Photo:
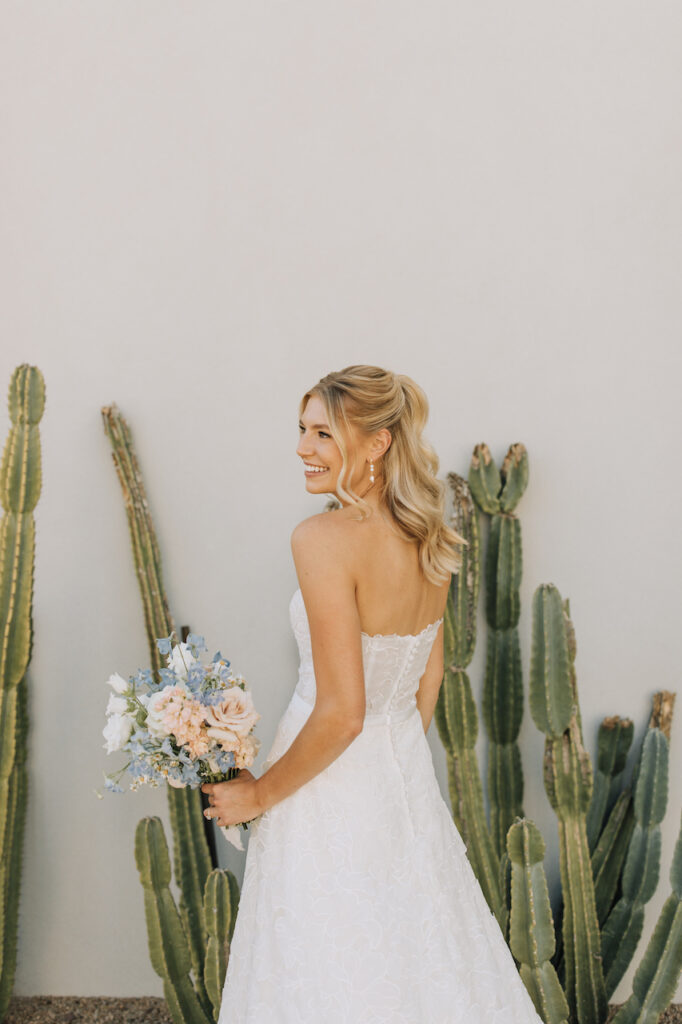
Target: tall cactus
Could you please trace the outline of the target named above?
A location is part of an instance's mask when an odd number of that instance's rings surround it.
[[[34,510],[40,494],[42,481],[39,424],[44,411],[45,389],[43,375],[37,367],[21,364],[12,375],[9,388],[9,410],[11,425],[0,465],[0,498],[4,511],[0,526],[0,620],[3,624],[0,655],[0,1019],[4,1018],[13,989],[16,965],[18,916],[23,840],[27,794],[26,747],[28,727],[26,671],[31,658],[33,638],[32,613],[35,548]]]
[[[592,852],[597,844],[612,793],[625,767],[627,757],[633,738],[634,726],[631,719],[621,719],[618,715],[605,718],[599,727],[597,765],[594,778],[593,792],[587,816],[587,832],[590,849]]]
[[[489,740],[488,759],[488,790],[491,830],[498,857],[504,855],[506,832],[516,817],[523,815],[523,777],[520,752],[517,740],[523,713],[523,688],[518,626],[520,611],[519,589],[522,575],[521,524],[514,512],[526,488],[528,477],[528,459],[525,447],[519,443],[511,445],[499,472],[486,444],[477,444],[474,449],[468,478],[473,498],[482,511],[491,517],[485,563],[486,597],[485,603],[488,633],[482,712]]]
[[[135,858],[144,892],[145,910],[152,967],[163,980],[164,994],[174,1021],[178,1024],[211,1024],[211,1017],[196,994],[190,978],[191,960],[184,927],[169,887],[171,878],[170,861],[162,824],[158,817],[142,818],[137,827],[135,839]]]
[[[567,622],[571,620],[567,603],[563,604],[558,589],[552,584],[540,585],[534,592],[531,652],[530,687],[530,708],[535,725],[545,734],[544,779],[547,793],[558,820],[561,882],[564,901],[562,931],[566,970],[565,986],[571,1017],[580,1024],[602,1024],[606,1017],[607,1004],[601,962],[600,940],[586,828],[586,814],[592,791],[591,762],[582,744],[576,696],[572,676]]]
[[[545,1024],[567,1024],[568,1005],[551,960],[555,950],[555,935],[546,879],[543,867],[545,843],[536,825],[528,819],[522,819],[511,826],[507,835],[507,851],[512,867],[512,893],[509,943],[514,957],[521,963],[520,974],[537,1010]]]
[[[160,552],[138,461],[135,453],[129,428],[116,406],[102,408],[103,425],[112,446],[112,455],[125,503],[136,574],[139,583],[152,666],[156,672],[163,666],[155,638],[169,635],[175,628],[164,589]],[[204,1006],[211,1006],[204,986],[203,975],[206,952],[206,925],[204,903],[205,883],[213,866],[205,829],[212,827],[203,816],[201,791],[192,789],[167,787],[169,810],[174,839],[175,875],[181,893],[180,910],[189,941],[191,958],[197,991]]]
[[[215,869],[208,875],[202,896],[207,924],[206,957],[202,970],[210,996],[208,1003],[196,989],[196,975],[193,983],[190,974],[193,969],[188,934],[169,887],[171,876],[170,860],[162,823],[158,816],[142,818],[137,826],[135,840],[135,858],[144,892],[145,910],[152,966],[163,982],[165,997],[175,1024],[211,1024],[218,1019],[230,942],[237,912],[238,890],[236,879],[231,872]]]
[[[479,552],[477,515],[466,481],[452,472],[447,478],[453,490],[452,524],[458,534],[466,540],[460,571],[452,576],[444,618],[444,649],[445,671],[434,715],[440,737],[445,749],[452,809],[455,822],[467,846],[467,854],[489,905],[499,920],[502,911],[499,875],[500,865],[485,818],[482,786],[475,753],[478,724],[476,707],[466,669],[472,658],[476,639],[476,611],[479,583]]]
[[[231,872],[215,869],[209,876],[206,882],[204,897],[204,909],[208,938],[204,974],[206,989],[213,1008],[214,1017],[217,1021],[220,1010],[224,982],[229,954],[229,948],[236,921],[239,896],[239,890],[235,877]]]
[[[655,892],[659,877],[661,849],[661,833],[660,826],[666,811],[668,782],[668,740],[662,728],[655,726],[649,728],[644,739],[636,780],[633,800],[634,826],[629,842],[621,879],[621,897],[612,909],[604,925],[602,935],[604,969],[607,997],[614,992],[634,954],[643,930],[645,906]]]
[[[614,904],[625,858],[634,826],[634,813],[632,807],[632,789],[628,785],[618,797],[609,815],[591,859],[595,893],[595,901],[599,926],[602,928]]]
[[[675,849],[670,874],[672,892],[664,904],[644,955],[635,973],[633,981],[633,993],[614,1018],[613,1024],[656,1024],[660,1015],[673,997],[682,968],[682,818]]]

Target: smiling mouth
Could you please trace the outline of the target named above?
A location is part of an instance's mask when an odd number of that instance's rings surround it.
[[[320,467],[304,463],[304,470],[305,474],[311,476],[315,475],[319,475],[328,471],[328,467]]]

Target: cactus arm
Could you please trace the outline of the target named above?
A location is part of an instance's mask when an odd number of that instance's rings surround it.
[[[500,912],[499,863],[485,817],[482,786],[475,751],[478,724],[477,711],[466,669],[473,655],[476,637],[476,610],[480,570],[477,513],[467,483],[462,477],[450,472],[447,479],[453,491],[452,526],[466,540],[459,572],[452,576],[444,617],[444,653],[445,671],[434,714],[440,738],[445,747],[452,812],[456,826],[466,844],[468,857],[490,907],[497,916]]]
[[[599,729],[597,767],[594,778],[593,793],[587,817],[587,830],[590,850],[593,851],[598,841],[609,802],[614,786],[625,767],[628,752],[632,742],[634,727],[631,719],[622,719],[618,716],[604,718]]]
[[[564,626],[564,614],[558,590],[551,585],[537,587],[532,599],[532,631],[529,694],[531,717],[539,730],[552,737],[557,737],[564,733],[568,727],[573,707],[573,696],[570,684],[569,651]]]
[[[507,830],[516,817],[522,816],[523,780],[521,757],[517,741],[523,713],[523,686],[518,634],[522,564],[521,525],[513,511],[527,483],[527,455],[522,444],[510,446],[500,474],[494,468],[494,463],[487,448],[478,445],[474,451],[469,476],[473,495],[483,511],[491,515],[485,562],[486,593],[485,604],[488,633],[482,712],[489,743],[488,754],[488,792],[492,836],[498,857],[503,855]],[[492,495],[489,488],[494,483],[502,489]]]
[[[682,821],[676,844],[670,875],[672,892],[664,904],[642,960],[638,966],[634,976],[632,994],[614,1018],[613,1024],[655,1024],[673,997],[682,968]]]
[[[203,831],[203,817],[200,804],[194,799],[196,791],[169,787],[169,803],[173,842],[176,881],[180,891],[180,910],[187,937],[197,993],[207,1010],[211,1006],[204,986],[203,973],[206,949],[206,925],[204,905],[204,890],[211,868],[208,850]]]
[[[563,900],[562,932],[565,967],[565,987],[572,1018],[583,1024],[603,1024],[607,1008],[602,969],[600,939],[585,822],[585,814],[591,788],[591,768],[589,757],[582,747],[577,722],[574,716],[566,733],[558,739],[546,739],[545,778],[547,791],[558,819],[560,866]]]
[[[124,499],[136,573],[139,585],[152,666],[157,671],[163,666],[155,639],[170,634],[175,629],[164,587],[160,552],[140,469],[128,425],[116,406],[112,405],[101,409],[104,428],[112,447],[112,456]],[[176,878],[181,892],[180,907],[188,932],[192,965],[199,997],[207,1011],[211,1008],[202,978],[205,955],[204,885],[212,866],[211,855],[205,836],[200,790],[180,789],[168,786],[167,793],[169,812],[173,830]]]
[[[500,473],[486,444],[482,443],[474,447],[468,478],[468,484],[472,495],[479,508],[488,515],[494,515],[500,511],[499,495],[502,484]]]
[[[21,884],[22,862],[27,800],[28,780],[26,765],[26,738],[28,729],[26,676],[16,687],[18,709],[17,720],[17,756],[9,779],[6,822],[6,839],[4,844],[9,853],[0,863],[0,1021],[4,1018],[11,996],[15,979],[19,906]]]
[[[563,603],[556,586],[549,584],[538,587],[533,595],[532,652],[530,692],[532,717],[540,729],[545,732],[544,783],[550,803],[557,815],[563,904],[562,923],[563,954],[565,965],[565,987],[571,1018],[581,1024],[603,1024],[607,1007],[601,961],[601,946],[586,826],[586,815],[592,792],[592,770],[589,756],[583,747],[577,702],[577,689],[573,668],[575,641],[567,603]]]
[[[231,872],[215,868],[207,878],[204,896],[204,908],[208,937],[204,974],[206,989],[212,1005],[214,1020],[218,1019],[222,997],[222,993],[229,954],[230,941],[235,925],[239,894],[239,888],[235,877]]]
[[[488,751],[488,791],[490,806],[491,831],[498,855],[504,851],[507,831],[514,819],[522,815],[523,779],[521,756],[517,740],[523,712],[523,691],[520,653],[517,627],[507,629],[491,629],[488,634],[486,666],[482,711],[487,733],[490,740]]]
[[[645,906],[655,891],[659,876],[661,845],[660,824],[664,816],[667,802],[668,764],[668,741],[661,728],[648,728],[643,744],[635,786],[633,806],[635,822],[628,848],[622,875],[621,897],[611,911],[603,928],[602,939],[605,977],[607,996],[611,996],[623,976],[640,940],[643,928]]]
[[[499,498],[501,511],[509,513],[513,512],[517,506],[527,486],[529,473],[528,468],[528,458],[527,451],[524,445],[520,443],[513,443],[510,447],[503,461],[500,474],[503,485]]]
[[[512,867],[511,890],[510,945],[513,955],[521,964],[520,973],[537,1010],[545,1024],[568,1024],[568,1004],[550,960],[555,948],[555,936],[547,885],[543,867],[545,844],[539,831],[532,821],[524,818],[511,826],[506,839],[507,851]]]
[[[545,1024],[566,1024],[568,1017],[568,1005],[555,971],[550,962],[555,943],[552,916],[543,863],[545,844],[536,823],[522,818],[513,824],[507,833],[507,851],[511,867],[511,906],[509,938],[512,953],[520,964],[521,979]]]
[[[628,786],[619,796],[609,816],[591,857],[595,891],[595,900],[599,924],[601,929],[613,906],[625,858],[634,826],[634,815],[631,790]]]
[[[16,966],[19,899],[27,788],[25,761],[28,726],[26,673],[31,657],[33,638],[32,607],[35,553],[35,531],[34,510],[41,492],[42,480],[39,425],[45,406],[45,388],[43,376],[37,367],[22,364],[15,369],[10,380],[8,402],[11,425],[0,464],[0,501],[4,510],[0,526],[0,1020],[4,1018],[12,992]]]
[[[446,750],[452,807],[456,825],[467,847],[467,854],[489,906],[499,919],[501,911],[501,896],[499,888],[499,863],[486,822],[483,801],[483,792],[475,754],[475,745],[478,729],[476,708],[466,672],[447,669],[441,687],[434,715],[441,740]]]
[[[169,887],[171,877],[170,862],[162,824],[158,817],[147,817],[139,821],[135,838],[135,859],[143,888],[150,956],[153,968],[163,981],[165,995],[175,1024],[212,1024],[212,1019],[206,1012],[193,987],[189,976],[191,965],[190,953],[183,925]]]

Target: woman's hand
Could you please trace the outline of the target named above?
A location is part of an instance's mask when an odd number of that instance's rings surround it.
[[[249,769],[241,769],[238,775],[227,781],[202,784],[201,790],[208,795],[210,806],[204,810],[205,817],[216,820],[218,826],[227,826],[249,821],[259,816],[263,811],[257,786],[258,781]]]

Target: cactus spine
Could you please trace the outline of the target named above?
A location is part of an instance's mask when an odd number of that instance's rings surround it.
[[[21,364],[12,375],[9,388],[9,410],[11,425],[0,465],[0,498],[4,511],[0,526],[0,596],[3,631],[0,655],[0,1019],[4,1018],[13,989],[16,963],[18,916],[23,842],[27,794],[26,749],[28,726],[26,673],[32,650],[32,608],[35,543],[34,510],[40,494],[42,481],[39,424],[44,411],[45,389],[43,375],[37,367]]]
[[[164,665],[154,639],[170,634],[175,628],[164,589],[160,552],[138,461],[135,453],[129,428],[116,406],[102,408],[103,425],[112,446],[112,456],[124,497],[136,574],[139,582],[152,667],[157,671]],[[204,888],[212,866],[202,810],[201,791],[169,787],[167,791],[170,817],[174,836],[175,874],[181,894],[180,909],[188,937],[197,993],[204,1007],[210,1010],[210,1002],[204,986],[203,975],[206,951],[206,930]]]
[[[488,789],[491,829],[498,857],[503,855],[507,830],[516,817],[523,815],[523,778],[520,752],[517,741],[523,713],[523,683],[518,631],[520,608],[519,590],[522,573],[521,527],[514,511],[526,488],[528,477],[528,461],[526,449],[521,443],[511,445],[499,472],[486,444],[475,445],[469,473],[469,485],[476,504],[491,517],[485,564],[486,590],[486,618],[489,626],[482,711],[489,740],[488,761]]]
[[[478,724],[477,713],[466,668],[472,659],[476,637],[476,610],[479,582],[479,553],[477,516],[466,481],[452,472],[447,478],[453,490],[452,526],[468,543],[463,550],[460,571],[452,576],[444,618],[444,644],[445,672],[434,715],[440,737],[446,752],[451,803],[455,822],[467,847],[467,854],[489,905],[500,920],[501,910],[499,862],[486,821],[483,803],[483,792],[475,752]]]
[[[660,824],[666,811],[668,780],[668,740],[662,728],[655,725],[648,730],[644,740],[636,779],[633,804],[634,826],[629,842],[621,879],[621,897],[612,909],[604,926],[602,936],[606,990],[609,997],[614,992],[635,952],[643,928],[645,904],[650,900],[658,884],[661,849],[661,837]]]
[[[512,867],[512,893],[510,923],[510,945],[513,956],[521,963],[520,973],[538,1012],[546,1024],[567,1024],[568,1005],[555,970],[550,961],[555,949],[555,935],[546,880],[543,867],[545,844],[539,831],[532,821],[524,819],[512,824],[507,835],[507,851]]]
[[[547,794],[558,819],[561,881],[564,902],[562,928],[566,973],[565,986],[571,1017],[581,1024],[602,1024],[606,1017],[607,1006],[601,962],[600,940],[586,828],[586,814],[592,791],[591,760],[583,747],[571,663],[568,601],[564,606],[556,586],[540,585],[534,592],[530,676],[530,708],[535,725],[545,733],[544,777]]]
[[[614,1018],[613,1024],[656,1024],[660,1015],[673,997],[682,967],[682,820],[675,848],[670,874],[672,892],[664,904],[644,956],[637,969],[633,981],[633,993]]]

